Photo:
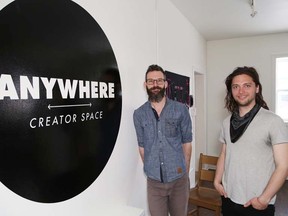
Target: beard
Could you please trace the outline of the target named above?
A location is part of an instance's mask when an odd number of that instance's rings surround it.
[[[254,104],[255,102],[255,98],[248,98],[248,99],[243,101],[236,99],[234,99],[238,106],[239,107],[246,107],[252,105],[250,104],[256,105]]]
[[[158,86],[154,86],[156,87],[153,87],[149,89],[146,87],[147,92],[149,101],[152,102],[159,102],[164,98],[165,94],[165,87],[162,88]],[[156,89],[160,90],[157,92],[153,92],[153,90],[157,90]]]

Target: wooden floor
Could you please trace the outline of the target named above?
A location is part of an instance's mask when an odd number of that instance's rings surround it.
[[[288,216],[288,180],[287,180],[281,189],[278,193],[277,195],[277,199],[275,205],[276,213],[275,211],[275,216]],[[206,209],[200,209],[199,214],[201,216],[214,216],[214,212]],[[193,206],[189,206],[189,209],[193,209],[194,208]]]

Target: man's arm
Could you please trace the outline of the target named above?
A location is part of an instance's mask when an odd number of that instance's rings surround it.
[[[288,175],[288,143],[281,143],[283,144],[279,144],[273,145],[273,151],[275,163],[276,168],[271,177],[266,187],[261,195],[250,200],[244,205],[246,207],[250,205],[252,205],[255,209],[259,209],[259,210],[267,208],[268,205],[270,201],[274,196],[280,189],[284,183]]]
[[[144,161],[144,148],[143,147],[139,147],[139,153],[141,157],[142,161],[143,163]]]
[[[215,178],[214,179],[214,186],[217,191],[218,191],[221,196],[227,197],[227,195],[222,184],[222,178],[224,171],[224,167],[226,151],[226,144],[222,144],[222,149],[219,157],[217,162]]]
[[[190,164],[192,151],[192,144],[190,141],[189,143],[185,143],[182,145],[185,159],[186,167],[186,171],[188,174],[189,175],[190,168]]]

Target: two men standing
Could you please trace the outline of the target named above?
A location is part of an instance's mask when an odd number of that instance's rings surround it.
[[[225,106],[231,114],[223,122],[220,138],[222,149],[218,161],[214,183],[216,189],[222,197],[222,210],[223,216],[274,216],[276,195],[284,183],[288,175],[288,130],[281,118],[269,110],[267,105],[262,96],[262,88],[257,71],[252,67],[238,67],[227,77],[225,82],[227,89],[226,102]],[[188,176],[192,149],[191,145],[192,139],[192,124],[187,107],[183,104],[168,99],[165,95],[167,84],[165,73],[163,69],[157,65],[150,65],[146,73],[145,84],[149,99],[135,111],[133,115],[140,155],[144,163],[144,170],[147,177],[148,204],[152,216],[167,216],[169,212],[171,216],[187,216],[187,209],[189,193],[189,180]]]

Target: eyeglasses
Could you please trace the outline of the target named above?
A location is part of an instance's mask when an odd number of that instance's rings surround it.
[[[147,79],[146,81],[147,85],[153,85],[155,81],[158,85],[160,85],[164,84],[165,80],[166,79],[160,78],[156,79]]]

